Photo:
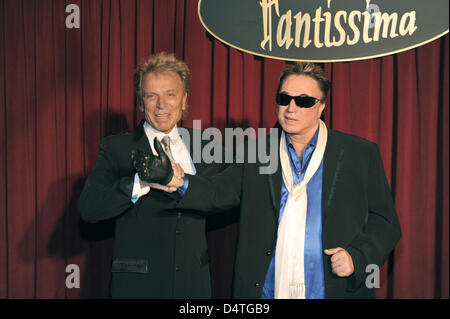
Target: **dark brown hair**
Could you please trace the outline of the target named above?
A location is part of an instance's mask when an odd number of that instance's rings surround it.
[[[303,75],[308,76],[317,81],[322,92],[323,96],[321,100],[322,102],[327,99],[330,83],[323,69],[318,65],[314,63],[308,62],[297,62],[297,63],[289,65],[281,72],[279,83],[277,91],[277,94],[279,94],[281,88],[286,78],[291,75]]]

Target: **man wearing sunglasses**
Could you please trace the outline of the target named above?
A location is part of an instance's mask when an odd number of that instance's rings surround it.
[[[290,298],[294,299],[313,298],[375,298],[375,289],[365,283],[373,264],[381,268],[401,236],[400,227],[377,145],[361,138],[328,129],[321,118],[330,84],[321,67],[311,63],[298,63],[285,69],[281,75],[276,97],[278,122],[272,135],[277,133],[279,161],[278,169],[274,174],[264,175],[259,173],[260,163],[234,164],[219,175],[212,177],[203,177],[186,174],[182,180],[175,178],[167,185],[187,189],[177,207],[181,209],[196,209],[206,215],[240,205],[240,228],[236,257],[233,287],[233,298]],[[174,166],[175,176],[183,176],[180,167]]]

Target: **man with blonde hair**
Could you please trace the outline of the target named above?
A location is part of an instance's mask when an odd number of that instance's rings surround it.
[[[86,182],[78,203],[81,218],[89,223],[114,218],[116,222],[112,265],[111,294],[113,298],[211,298],[209,259],[205,234],[205,220],[193,214],[175,213],[172,210],[180,196],[177,192],[169,194],[164,191],[173,174],[169,172],[155,170],[147,160],[150,153],[163,152],[171,156],[163,158],[165,164],[170,166],[172,162],[177,162],[185,172],[193,175],[216,174],[225,168],[225,164],[215,163],[192,163],[192,148],[184,139],[186,131],[192,141],[193,130],[177,128],[177,124],[187,112],[190,86],[190,73],[187,65],[172,54],[161,53],[150,56],[135,69],[135,89],[140,111],[144,119],[134,131],[106,137],[102,139],[97,162]],[[150,169],[153,175],[152,183],[147,179]]]

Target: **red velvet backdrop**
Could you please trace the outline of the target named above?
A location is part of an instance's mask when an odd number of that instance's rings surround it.
[[[190,115],[182,124],[188,128],[194,119],[201,119],[203,128],[213,126],[221,128],[234,126],[271,127],[275,120],[275,93],[278,77],[284,62],[257,57],[234,50],[213,39],[203,28],[197,16],[197,1],[193,0],[69,0],[0,0],[0,298],[60,298],[103,297],[107,295],[112,239],[109,224],[98,228],[80,223],[76,207],[76,200],[85,179],[95,163],[100,137],[133,128],[139,120],[133,90],[133,70],[136,63],[151,53],[164,50],[173,52],[189,64],[192,74],[192,93],[190,97]],[[421,47],[387,57],[356,62],[324,64],[333,84],[325,116],[326,123],[332,128],[364,137],[379,144],[404,235],[382,271],[381,288],[377,290],[380,298],[449,298],[449,201],[449,140],[449,68],[448,35]],[[230,219],[209,233],[213,257],[213,288],[216,297],[228,297],[236,226]],[[71,3],[79,4],[81,12],[81,29],[65,28],[65,6]],[[67,289],[65,267],[72,263],[81,266],[81,289]]]

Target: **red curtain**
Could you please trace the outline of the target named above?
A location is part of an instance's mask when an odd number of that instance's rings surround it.
[[[181,125],[192,128],[192,121],[200,119],[203,127],[272,127],[275,121],[275,90],[284,62],[249,55],[223,45],[208,34],[198,20],[196,0],[38,0],[0,0],[0,298],[70,298],[107,296],[112,242],[112,224],[87,225],[79,221],[76,202],[85,179],[95,164],[100,137],[134,127],[139,121],[133,89],[133,69],[138,62],[153,52],[170,51],[187,62],[193,74],[189,116]],[[325,114],[325,121],[331,128],[358,135],[378,143],[402,227],[403,237],[382,269],[381,286],[376,292],[379,298],[449,298],[449,204],[449,159],[448,34],[423,46],[394,55],[365,61],[324,64],[325,69],[333,83]],[[234,219],[230,218],[212,226],[208,236],[211,247],[214,297],[227,297],[230,293],[230,282],[237,227]],[[81,14],[81,29],[65,28],[66,6],[72,3],[79,5]],[[79,265],[81,273],[81,288],[68,289],[65,284],[67,264]]]

